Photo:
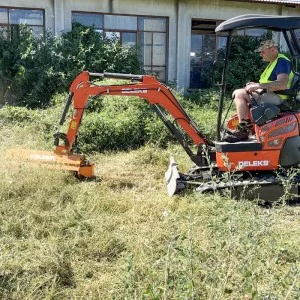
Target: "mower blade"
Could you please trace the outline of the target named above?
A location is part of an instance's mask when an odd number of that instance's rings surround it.
[[[182,183],[179,183],[178,180],[180,177],[177,166],[177,164],[172,156],[171,155],[169,166],[167,171],[165,174],[165,179],[167,183],[167,191],[169,196],[171,197],[175,194],[181,189],[183,189],[184,185],[183,187]]]
[[[94,177],[94,165],[90,163],[86,159],[84,155],[78,154],[67,154],[59,155],[53,152],[49,151],[43,151],[27,149],[11,149],[7,151],[7,158],[17,163],[26,162],[39,167],[45,167],[49,169],[56,169],[61,170],[74,171],[79,177],[83,177],[87,178]]]

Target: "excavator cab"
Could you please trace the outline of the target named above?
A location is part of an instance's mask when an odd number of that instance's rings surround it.
[[[265,104],[263,108],[256,105],[252,105],[251,116],[254,123],[260,126],[273,119],[282,111],[288,111],[300,107],[300,99],[299,95],[300,83],[300,74],[298,73],[300,52],[299,37],[300,30],[299,25],[299,17],[273,16],[252,14],[254,15],[242,15],[228,20],[220,24],[216,29],[217,34],[227,35],[227,41],[226,56],[224,60],[224,66],[222,80],[221,84],[217,84],[221,87],[219,106],[219,112],[217,128],[218,135],[216,140],[220,140],[220,135],[223,129],[224,119],[222,122],[222,116],[228,69],[230,48],[233,36],[238,30],[245,29],[258,28],[270,30],[274,34],[278,33],[276,39],[283,38],[289,51],[294,74],[294,81],[290,89],[276,92],[288,96],[288,101],[285,101],[283,105],[278,106]],[[237,124],[237,117],[235,116],[226,124],[230,129],[234,129]],[[218,61],[215,61],[213,66],[217,65]]]
[[[300,30],[300,17],[256,15],[252,15],[243,15],[228,20],[220,24],[216,29],[217,34],[227,35],[227,45],[222,80],[220,86],[220,95],[217,125],[216,158],[218,167],[223,170],[225,166],[222,162],[222,157],[226,152],[230,161],[234,166],[247,166],[242,169],[250,171],[254,169],[252,165],[258,164],[258,169],[273,169],[278,169],[279,166],[286,167],[294,166],[300,164],[300,153],[297,147],[300,141],[299,132],[299,112],[291,107],[288,103],[298,103],[299,83],[299,74],[297,70],[300,54],[299,36]],[[293,86],[287,90],[277,92],[288,96],[287,106],[283,107],[270,104],[256,105],[251,105],[250,113],[254,124],[255,138],[250,141],[240,142],[232,144],[220,142],[224,121],[222,117],[224,106],[224,99],[226,88],[226,79],[228,70],[229,56],[232,38],[237,30],[245,29],[262,28],[271,30],[274,33],[282,34],[291,56],[291,60],[294,74],[295,74]],[[235,115],[227,124],[232,128],[237,124]],[[287,147],[292,141],[293,147],[288,149]],[[241,160],[241,155],[247,159]],[[289,126],[290,122],[294,125]],[[292,156],[293,158],[287,159]]]
[[[227,172],[232,172],[239,177],[228,184],[222,180],[198,185],[197,190],[202,191],[222,189],[228,187],[243,187],[255,185],[278,186],[278,173],[285,177],[290,169],[296,167],[300,164],[300,138],[299,134],[300,110],[299,94],[300,88],[300,74],[298,73],[300,53],[300,17],[286,16],[276,16],[251,14],[234,17],[220,24],[216,29],[216,34],[227,35],[227,43],[221,82],[219,83],[220,93],[217,123],[217,137],[214,143],[215,159],[215,176],[220,178]],[[225,127],[224,106],[229,60],[230,49],[233,36],[240,29],[260,28],[270,30],[278,38],[284,39],[290,54],[290,58],[295,76],[291,88],[277,93],[289,96],[284,105],[262,104],[258,105],[252,98],[250,106],[250,118],[253,123],[253,135],[246,141],[231,143],[221,141],[222,133],[228,129],[235,129],[238,122],[237,114],[230,119]],[[189,174],[181,181],[188,181],[194,178]],[[298,185],[298,177],[294,176],[295,184]],[[215,61],[214,68],[221,61]]]

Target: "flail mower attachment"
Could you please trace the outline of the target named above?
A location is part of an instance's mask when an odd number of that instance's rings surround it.
[[[94,178],[94,165],[88,161],[84,155],[80,154],[74,154],[70,153],[61,155],[54,152],[48,151],[42,151],[26,149],[10,149],[7,153],[8,159],[9,159],[17,163],[27,162],[34,166],[43,167],[50,169],[55,169],[62,170],[71,171],[75,173],[77,177],[82,178]]]

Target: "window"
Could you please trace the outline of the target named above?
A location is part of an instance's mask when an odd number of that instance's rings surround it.
[[[167,42],[167,18],[147,16],[123,15],[116,15],[97,13],[72,12],[72,23],[77,23],[88,26],[93,26],[98,33],[104,34],[106,38],[119,38],[121,44],[125,47],[136,47],[138,50],[140,58],[146,73],[155,74],[162,81],[166,81]]]
[[[39,9],[30,9],[8,8],[0,7],[0,25],[1,29],[10,29],[14,32],[19,32],[19,25],[24,24],[28,25],[31,28],[34,35],[37,36],[43,35],[45,26],[44,23],[44,11]]]
[[[160,80],[165,81],[166,79],[166,65],[167,33],[166,18],[139,17],[138,20],[138,32],[139,30],[138,39],[138,46],[140,50],[140,56],[143,63],[144,63],[145,71],[149,73],[157,73]]]
[[[93,13],[88,14],[76,13],[72,13],[72,23],[77,23],[82,24],[86,26],[90,26],[95,28],[96,29],[102,29],[103,27],[103,16],[99,14],[91,14]]]
[[[265,35],[269,32],[268,31],[267,29],[253,28],[255,29],[246,29],[238,30],[236,33],[236,35],[248,36],[257,37],[259,38],[260,37],[263,35]]]
[[[114,15],[105,15],[104,18],[105,25],[105,29],[125,30],[137,30],[137,17],[126,16]]]
[[[212,69],[213,63],[217,56],[218,51],[226,46],[226,38],[222,37],[217,37],[215,34],[215,29],[217,25],[217,21],[211,20],[198,20],[194,19],[196,20],[192,20],[191,44],[190,61],[190,88],[195,89],[203,88],[207,88],[211,86]]]
[[[215,29],[221,21],[198,19],[193,19],[191,23],[191,41],[190,64],[190,89],[198,89],[211,87],[212,83],[211,81],[212,77],[212,67],[215,59],[224,59],[227,41],[227,37],[218,35],[215,34]],[[256,37],[258,38],[268,33],[267,29],[244,29],[236,32],[236,35],[246,35]]]

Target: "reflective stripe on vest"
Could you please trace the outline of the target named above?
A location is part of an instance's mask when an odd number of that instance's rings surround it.
[[[277,58],[273,62],[268,64],[268,65],[261,75],[260,78],[259,83],[268,83],[273,81],[268,80],[270,76],[276,65],[279,58],[283,58],[289,61],[290,61],[286,56],[282,54],[278,54]],[[291,87],[294,76],[294,74],[291,69],[291,71],[289,74],[289,78],[287,88],[289,88]],[[288,97],[289,96],[277,94],[283,99],[287,99]]]

